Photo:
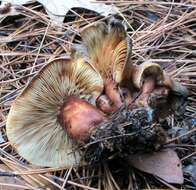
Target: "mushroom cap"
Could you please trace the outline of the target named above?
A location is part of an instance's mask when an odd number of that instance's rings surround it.
[[[160,84],[163,80],[163,73],[162,69],[160,65],[152,62],[151,61],[147,61],[141,64],[142,65],[136,66],[134,67],[132,73],[132,80],[135,87],[139,89],[142,87],[144,79],[149,77],[154,79],[156,81],[154,82]]]
[[[126,33],[125,28],[121,22],[115,19],[110,22],[108,26],[105,23],[101,22],[88,26],[83,29],[81,33],[82,40],[87,49],[91,64],[94,65],[104,79],[111,79],[118,83],[120,83],[123,79],[123,74],[130,55],[131,49],[131,43]]]
[[[96,98],[99,96],[103,89],[103,82],[101,77],[97,71],[89,64],[85,62],[82,58],[79,59],[58,59],[51,62],[44,67],[31,81],[13,103],[9,112],[6,125],[7,135],[10,142],[15,147],[19,154],[31,163],[39,166],[60,167],[70,167],[78,164],[81,157],[79,151],[75,151],[76,142],[71,138],[69,136],[67,132],[62,126],[59,117],[60,111],[63,104],[67,97],[74,95],[95,105]]]

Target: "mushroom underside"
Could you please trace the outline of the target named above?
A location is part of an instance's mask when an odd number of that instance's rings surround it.
[[[8,138],[10,142],[16,149],[18,153],[28,161],[33,164],[41,166],[60,167],[70,167],[79,164],[80,158],[80,151],[76,149],[76,139],[72,138],[68,135],[68,131],[64,129],[59,119],[59,115],[61,111],[61,108],[68,97],[75,96],[93,105],[96,99],[102,91],[103,87],[103,83],[102,79],[95,69],[81,59],[74,60],[66,59],[57,59],[45,66],[32,80],[17,98],[12,105],[7,119],[6,128]]]
[[[138,151],[152,151],[156,150],[167,141],[163,128],[158,123],[161,117],[167,117],[176,107],[175,101],[170,102],[170,95],[175,98],[170,91],[181,96],[187,96],[187,89],[164,73],[160,65],[148,61],[138,66],[131,66],[128,61],[130,53],[130,45],[123,25],[119,23],[109,25],[108,29],[105,24],[101,23],[96,26],[90,27],[82,32],[82,39],[87,47],[89,63],[85,62],[80,56],[75,54],[72,59],[62,59],[56,60],[50,63],[40,71],[38,75],[31,81],[15,101],[10,110],[7,121],[7,132],[8,138],[19,154],[33,164],[43,166],[59,167],[64,166],[69,167],[74,166],[79,164],[83,156],[88,161],[98,160],[111,155],[115,152],[122,153],[121,156],[126,156],[126,154],[132,154]],[[128,77],[123,76],[126,68],[132,68],[131,75],[129,79],[135,90],[134,92],[122,85],[123,79]],[[167,110],[162,115],[158,112],[161,106],[172,107],[171,112]]]

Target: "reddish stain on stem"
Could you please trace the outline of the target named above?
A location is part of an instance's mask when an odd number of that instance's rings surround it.
[[[122,102],[118,87],[116,83],[113,81],[109,80],[105,82],[105,93],[116,107],[118,108],[122,106],[123,104],[123,102]]]
[[[116,111],[117,107],[116,109],[116,106],[112,105],[112,103],[109,99],[108,96],[104,95],[101,95],[97,100],[97,105],[99,109],[100,109],[105,113],[111,113],[115,111]]]
[[[154,90],[155,86],[155,80],[151,78],[147,78],[147,80],[146,78],[143,84],[142,88],[141,92],[142,91],[140,96],[139,96],[137,100],[137,104],[144,106],[148,106],[148,100],[152,91]]]
[[[71,97],[69,98],[68,98],[63,107],[61,111],[62,118],[63,122],[63,126],[71,137],[77,141],[79,142],[83,142],[87,141],[90,136],[90,133],[91,129],[95,128],[100,123],[105,120],[104,114],[98,109],[94,106],[90,104],[86,101],[78,98],[76,97]]]

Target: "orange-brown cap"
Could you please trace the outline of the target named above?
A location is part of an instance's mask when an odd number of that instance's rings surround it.
[[[90,103],[95,104],[96,98],[99,96],[103,89],[103,81],[99,74],[90,64],[86,63],[82,58],[73,60],[69,59],[60,59],[52,61],[41,70],[32,80],[17,98],[12,105],[8,116],[6,125],[7,135],[10,142],[16,149],[20,155],[33,164],[41,166],[60,167],[69,167],[78,164],[80,160],[80,151],[74,151],[75,141],[69,136],[67,131],[63,128],[61,123],[59,120],[59,113],[62,106],[68,97],[73,95],[85,100]]]
[[[150,61],[146,61],[140,65],[134,67],[133,69],[134,71],[132,73],[132,80],[135,87],[139,89],[141,88],[143,83],[145,79],[149,77],[155,80],[155,83],[160,84],[163,80],[163,72],[159,64],[154,63]]]
[[[97,23],[86,27],[82,30],[81,34],[82,40],[86,47],[89,55],[90,61],[100,73],[104,79],[108,79],[113,80],[118,83],[122,82],[123,77],[123,73],[127,63],[129,56],[131,52],[131,43],[127,35],[125,28],[122,23],[118,19],[114,19],[107,25],[102,22]]]

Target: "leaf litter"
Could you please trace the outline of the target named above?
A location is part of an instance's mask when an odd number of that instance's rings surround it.
[[[110,5],[106,5],[103,3],[96,2],[92,2],[88,0],[66,0],[66,2],[63,0],[53,1],[55,0],[37,0],[37,2],[41,3],[45,9],[48,15],[54,24],[58,24],[61,25],[63,21],[65,16],[68,12],[68,11],[78,7],[80,8],[84,8],[89,10],[94,11],[104,16],[106,16],[110,14],[116,14],[118,11],[117,7]],[[5,16],[10,15],[20,14],[19,6],[30,3],[34,2],[35,1],[27,0],[3,0],[2,3],[2,9],[7,7],[11,10],[7,13],[5,13]],[[4,16],[3,13],[2,16]]]
[[[80,40],[79,31],[87,24],[102,20],[106,20],[111,16],[103,17],[92,12],[80,9],[68,13],[65,18],[62,27],[62,31],[57,31],[53,28],[46,12],[42,5],[36,3],[32,3],[21,7],[19,16],[3,18],[0,25],[0,66],[0,89],[1,129],[3,135],[6,141],[0,145],[1,159],[3,165],[9,167],[13,174],[24,183],[27,189],[43,188],[47,187],[51,189],[78,189],[143,189],[164,188],[168,187],[172,189],[195,189],[195,160],[194,162],[196,144],[195,143],[195,115],[196,107],[195,102],[196,88],[196,77],[195,48],[196,44],[195,37],[195,24],[196,6],[194,2],[188,1],[179,3],[175,1],[171,2],[161,1],[155,1],[150,3],[145,1],[133,2],[135,1],[99,1],[99,3],[103,2],[109,5],[112,3],[119,9],[119,14],[127,24],[129,36],[133,39],[133,46],[132,63],[139,64],[148,59],[160,64],[165,70],[190,89],[191,93],[184,107],[180,105],[176,113],[171,115],[164,120],[160,121],[167,131],[170,138],[165,146],[167,148],[171,148],[176,151],[181,160],[184,173],[184,183],[180,185],[171,185],[150,175],[131,168],[128,169],[127,165],[113,155],[114,159],[108,159],[103,162],[71,169],[61,168],[40,168],[30,165],[13,150],[6,138],[5,131],[5,120],[12,102],[30,79],[33,76],[41,69],[46,62],[54,58],[69,56],[69,52],[73,46],[80,44]],[[155,174],[158,170],[151,172],[152,166],[145,172]]]

